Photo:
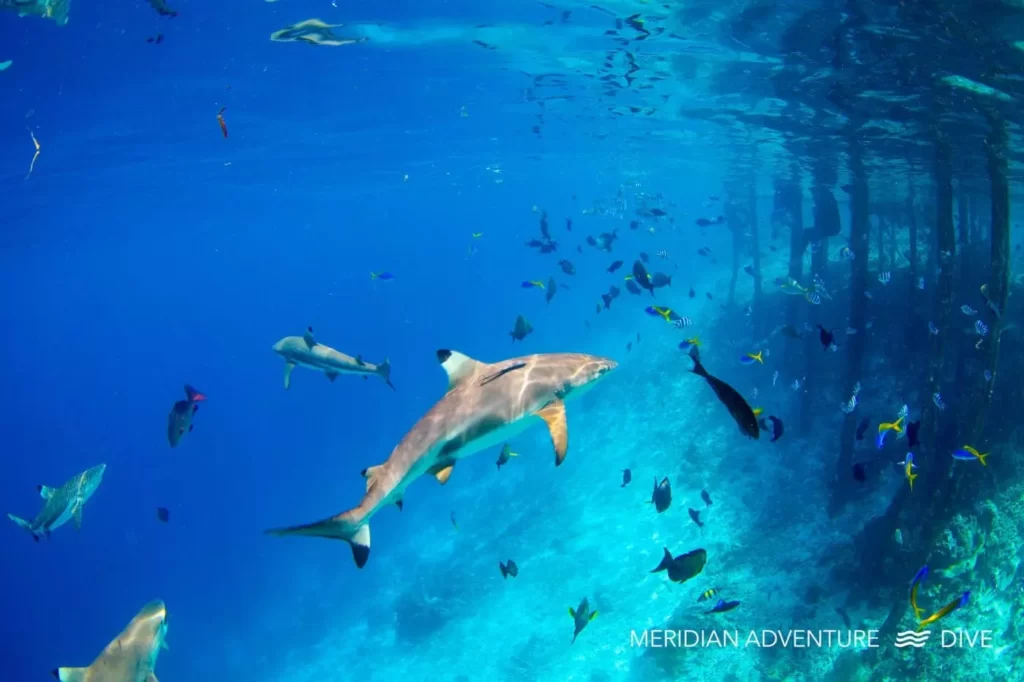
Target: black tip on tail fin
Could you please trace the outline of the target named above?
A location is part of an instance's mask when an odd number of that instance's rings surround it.
[[[436,351],[436,354],[439,362],[443,364],[445,362],[451,357],[452,351],[447,349],[440,349]]]
[[[364,567],[368,560],[370,552],[370,547],[361,545],[354,543],[350,543],[354,560],[356,565],[360,569]]]

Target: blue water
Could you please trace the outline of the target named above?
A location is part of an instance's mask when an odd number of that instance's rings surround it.
[[[806,367],[782,364],[786,341],[758,338],[744,309],[753,291],[741,271],[735,306],[725,311],[731,246],[727,231],[686,232],[709,195],[723,193],[722,147],[699,123],[613,122],[595,115],[603,105],[587,97],[546,103],[541,135],[532,132],[539,110],[510,41],[491,52],[460,38],[479,24],[536,25],[552,15],[539,6],[411,3],[283,2],[218,6],[181,0],[177,19],[160,18],[145,2],[124,7],[74,0],[68,26],[0,11],[0,60],[15,61],[0,77],[0,285],[4,399],[0,411],[0,511],[31,518],[38,510],[37,484],[56,486],[101,461],[108,465],[102,486],[86,506],[81,531],[69,524],[38,544],[12,523],[0,523],[4,681],[42,680],[57,666],[87,666],[146,601],[160,597],[168,604],[170,649],[160,655],[156,673],[163,681],[552,681],[691,680],[823,679],[842,652],[680,651],[667,660],[630,644],[630,631],[646,628],[840,628],[838,594],[807,610],[807,587],[828,584],[827,565],[903,483],[897,472],[836,521],[824,518],[832,442],[793,430],[779,444],[746,441],[677,347],[681,332],[641,312],[651,302],[674,307],[691,319],[709,367],[754,402],[790,420]],[[390,506],[374,517],[371,561],[360,571],[343,542],[264,536],[263,529],[317,520],[353,507],[364,491],[361,469],[384,461],[400,438],[448,387],[434,352],[446,347],[490,363],[530,352],[584,352],[614,358],[619,369],[568,408],[570,450],[558,469],[541,422],[511,442],[520,457],[496,472],[497,448],[461,462],[444,488],[428,478],[411,486],[402,513]],[[318,341],[373,362],[390,359],[394,393],[376,377],[327,379],[298,367],[286,393],[272,343],[312,325]],[[270,33],[312,16],[333,23],[377,22],[388,29],[364,44],[330,48],[268,41]],[[571,31],[607,23],[590,15],[556,39],[541,30],[532,36],[533,72],[551,71],[565,45],[600,56],[599,44]],[[640,250],[675,279],[656,299],[628,295],[622,279]],[[652,573],[666,546],[676,554],[705,547],[710,559],[703,575],[682,587]],[[165,420],[188,382],[208,396],[179,448],[168,448]],[[638,192],[664,192],[680,222],[632,231],[627,226]],[[709,619],[695,597],[714,585],[747,602],[745,609]],[[841,420],[839,383],[820,389],[823,433],[834,434]],[[546,210],[559,252],[542,256],[525,248]],[[665,475],[675,488],[671,511],[657,516],[648,504],[652,480]],[[586,596],[600,614],[573,645],[569,610]],[[864,377],[883,415],[897,390],[887,377]],[[772,208],[770,174],[756,187],[762,235]],[[585,237],[616,229],[620,238],[609,255],[582,244]],[[622,192],[629,208],[623,218],[587,215],[595,201],[613,205]],[[888,609],[868,606],[850,614],[858,627],[879,627]],[[562,286],[553,301],[519,283],[551,276]],[[536,328],[524,343],[512,343],[508,333],[520,313]],[[762,263],[765,282],[786,271],[781,252]],[[610,310],[594,311],[610,283],[624,289]],[[736,358],[763,348],[766,364],[743,368]],[[497,562],[514,558],[520,577],[502,581]],[[686,517],[689,507],[702,509],[702,531]],[[222,137],[215,115],[223,106],[229,137]],[[577,265],[575,277],[560,273],[561,257]],[[395,273],[392,281],[372,281],[371,270]],[[614,276],[604,270],[616,258],[627,262]],[[29,175],[34,150],[29,128],[42,146]],[[634,481],[621,489],[621,470],[629,467]],[[705,510],[700,490],[709,490],[715,506]],[[721,264],[695,254],[709,246]]]

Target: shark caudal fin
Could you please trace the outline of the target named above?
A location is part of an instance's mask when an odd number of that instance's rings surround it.
[[[65,667],[52,670],[52,676],[61,682],[84,682],[88,668],[71,668]]]
[[[392,390],[396,390],[390,379],[391,366],[387,357],[377,366],[377,373],[383,378],[386,383]]]
[[[368,524],[356,525],[351,521],[349,511],[336,516],[313,523],[283,528],[269,529],[264,533],[277,536],[288,536],[295,535],[346,540],[350,545],[355,563],[360,568],[364,567],[368,560],[370,551],[370,528]]]

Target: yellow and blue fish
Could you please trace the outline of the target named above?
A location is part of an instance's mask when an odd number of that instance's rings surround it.
[[[758,351],[756,354],[752,353],[747,353],[740,357],[741,364],[747,365],[751,365],[756,362],[763,365],[763,359],[762,355],[763,351]]]
[[[693,347],[699,347],[701,344],[699,337],[693,337],[693,338],[684,340],[679,343],[679,349],[686,351]]]
[[[385,281],[394,279],[395,277],[392,273],[384,271],[379,272],[371,272],[371,280],[375,280],[379,279]]]
[[[910,603],[914,611],[915,620],[918,620],[917,630],[920,631],[929,625],[945,617],[954,611],[966,605],[969,601],[970,591],[966,591],[961,595],[925,619],[920,619],[920,614],[924,611],[917,604],[917,595],[918,589],[928,575],[928,567],[924,566],[918,572],[912,581],[910,591]]]
[[[525,289],[536,288],[545,289],[545,285],[542,281],[538,280],[530,280],[521,282],[521,287]]]
[[[953,458],[963,461],[970,461],[977,460],[984,466],[988,466],[987,465],[985,460],[990,453],[980,453],[975,449],[969,445],[965,445],[960,449],[955,450],[952,454]]]
[[[916,469],[918,467],[914,463],[914,458],[913,453],[907,453],[904,461],[900,463],[904,470],[905,476],[908,481],[911,492],[913,489],[913,481],[920,475],[912,473],[912,469]]]
[[[707,600],[719,594],[722,589],[717,587],[713,587],[700,594],[697,601],[702,602]]]
[[[666,322],[673,323],[683,320],[681,319],[683,318],[669,308],[658,306],[649,306],[644,310],[648,315],[662,317]]]

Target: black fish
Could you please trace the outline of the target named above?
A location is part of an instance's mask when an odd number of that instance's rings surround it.
[[[617,236],[617,231],[615,229],[610,233],[603,233],[599,235],[596,245],[599,249],[610,252],[612,250],[612,246]]]
[[[662,288],[666,286],[670,286],[671,284],[672,277],[660,272],[656,272],[651,279],[651,284],[653,288]]]
[[[572,226],[573,222],[571,218],[567,218],[566,221],[566,227],[567,231],[571,232],[572,230]]]
[[[668,214],[662,209],[658,208],[650,208],[650,214],[655,217],[662,217]]]
[[[640,259],[645,263],[649,263],[649,256],[646,252],[642,252],[638,255],[640,255]]]
[[[870,424],[870,417],[864,417],[856,429],[856,440],[863,440],[864,434],[868,428]]]
[[[692,288],[690,288],[689,293],[689,298],[693,299],[696,295],[695,290]]]
[[[509,334],[513,339],[513,343],[516,341],[522,341],[534,330],[531,324],[521,315],[519,315],[516,320],[514,328]]]
[[[712,388],[721,403],[726,406],[730,414],[739,427],[742,433],[751,438],[759,439],[759,430],[757,418],[752,409],[742,396],[731,386],[708,373],[701,363],[697,346],[691,346],[689,354],[694,363],[692,372],[705,379]]]
[[[631,230],[635,230],[639,228],[640,226],[640,221],[636,220],[632,220],[629,226]]]
[[[576,275],[576,270],[574,264],[570,261],[563,259],[558,263],[564,273],[568,275]]]
[[[713,300],[713,297],[711,293],[710,292],[706,292],[706,298],[709,300]]]
[[[510,576],[514,578],[518,576],[518,567],[514,560],[510,559],[504,564],[499,561],[499,567],[503,578],[506,579]]]
[[[748,275],[755,276],[755,272],[753,267],[750,265],[748,265],[744,267],[744,272],[748,274]]]
[[[658,513],[662,513],[668,509],[672,500],[671,484],[666,476],[659,484],[655,476],[654,483],[654,487],[651,501],[655,506]]]
[[[643,289],[647,289],[654,297],[655,295],[654,288],[650,280],[647,272],[642,262],[638,260],[634,262],[632,270],[633,280],[637,285]]]
[[[626,487],[631,481],[631,469],[624,469],[622,472],[622,483],[620,487]]]
[[[861,483],[865,483],[867,479],[866,472],[866,468],[864,463],[857,463],[852,467],[853,478],[857,481]]]
[[[612,263],[607,269],[607,272],[612,273],[619,269],[623,265],[623,261],[617,260]]]
[[[177,401],[173,406],[168,417],[168,440],[171,447],[176,447],[185,434],[192,431],[194,427],[192,423],[193,416],[198,409],[198,403],[207,399],[204,395],[186,383],[184,389],[187,396],[186,400]]]
[[[776,442],[782,435],[784,430],[784,426],[782,421],[776,417],[770,415],[768,419],[771,423],[770,427],[765,419],[761,418],[759,421],[759,425],[761,429],[772,434],[771,442]]]
[[[700,519],[700,512],[689,507],[688,512],[691,519],[699,528],[703,528],[704,523]]]
[[[155,9],[160,16],[166,16],[172,18],[177,17],[178,12],[169,8],[165,1],[166,0],[148,0],[148,4]]]
[[[614,285],[610,287],[608,292],[613,300],[619,297],[621,293],[620,289]]]
[[[920,445],[919,436],[919,432],[921,421],[919,420],[915,422],[908,422],[906,427],[907,441],[908,448],[913,448]]]
[[[158,507],[156,513],[158,520],[164,523],[168,522],[169,520],[170,513],[168,509],[163,507]]]
[[[706,549],[697,549],[673,558],[669,549],[665,548],[663,558],[656,568],[650,572],[653,573],[667,570],[669,579],[674,582],[682,583],[700,574],[706,562],[707,556]]]
[[[593,236],[588,236],[586,239],[587,244],[591,246],[595,246],[596,248],[597,242]]]
[[[555,295],[557,290],[557,286],[555,280],[549,277],[548,283],[547,284],[545,297],[546,303],[550,303],[550,302]]]
[[[553,241],[547,241],[549,242],[544,242],[540,249],[540,253],[544,254],[551,253],[557,250],[557,242]]]
[[[819,335],[820,341],[826,350],[830,348],[834,343],[834,330],[827,330],[820,324],[816,326],[820,329]]]
[[[608,294],[606,293],[601,295],[604,305],[604,309],[609,309],[613,298]]]
[[[545,210],[542,214],[540,222],[540,230],[543,238],[546,242],[551,240],[548,223],[548,218]]]
[[[642,292],[639,286],[631,279],[627,280],[625,285],[628,291],[632,294],[636,295],[640,295]]]
[[[705,490],[701,490],[701,498],[705,503],[706,507],[710,507],[713,503],[708,492]]]

